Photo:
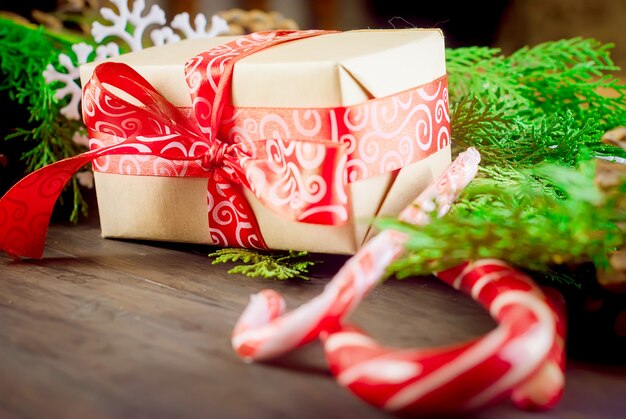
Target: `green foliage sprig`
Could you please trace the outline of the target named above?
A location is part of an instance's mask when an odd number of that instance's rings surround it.
[[[626,115],[626,85],[621,84],[618,79],[607,73],[619,70],[610,57],[611,44],[603,44],[593,39],[574,38],[540,44],[532,48],[525,47],[508,56],[502,55],[499,49],[480,47],[449,49],[446,52],[451,102],[456,102],[468,95],[473,95],[486,105],[494,106],[502,112],[527,120],[540,119],[552,113],[563,114],[569,109],[581,123],[590,118],[601,121],[603,125],[612,127],[623,121]],[[611,91],[614,97],[607,97],[607,91]]]
[[[40,27],[31,27],[16,23],[8,19],[0,18],[0,91],[6,91],[9,99],[19,106],[25,107],[29,115],[27,128],[16,128],[14,132],[0,141],[22,141],[28,144],[27,150],[22,156],[26,165],[26,171],[30,172],[61,159],[73,156],[85,150],[71,140],[75,132],[85,131],[81,121],[70,121],[61,116],[59,110],[65,104],[54,98],[54,90],[46,82],[42,74],[47,65],[55,60],[60,51],[69,51],[74,40],[61,36],[54,35]],[[72,190],[73,207],[70,217],[71,221],[76,221],[80,213],[86,214],[87,206],[76,179],[69,185]]]
[[[380,220],[382,227],[402,230],[410,236],[406,255],[391,267],[391,272],[403,277],[428,273],[453,266],[463,261],[489,257],[504,259],[519,267],[545,273],[544,277],[573,283],[574,279],[558,267],[592,261],[598,267],[607,267],[607,254],[624,243],[624,232],[617,227],[626,217],[613,198],[604,196],[594,185],[594,161],[597,156],[625,156],[624,150],[599,142],[604,131],[626,123],[626,87],[609,73],[618,69],[610,59],[611,45],[604,45],[594,40],[574,38],[521,49],[509,56],[503,56],[498,49],[480,47],[460,48],[447,51],[453,143],[457,149],[474,146],[481,152],[482,162],[478,177],[464,192],[450,214],[420,228],[393,220]]]
[[[211,264],[215,264],[241,261],[245,265],[238,265],[227,272],[233,274],[237,273],[252,277],[256,277],[271,278],[279,280],[296,279],[309,279],[306,275],[315,263],[307,258],[309,254],[305,251],[296,251],[269,253],[261,252],[248,249],[234,248],[225,248],[208,255],[214,259]]]
[[[565,196],[560,198],[548,195],[531,184],[512,182],[510,187],[502,188],[500,182],[483,179],[468,187],[463,199],[451,213],[422,227],[389,220],[382,221],[383,226],[401,230],[409,234],[408,255],[394,264],[392,268],[402,277],[418,274],[429,274],[469,260],[484,258],[496,258],[506,260],[517,266],[538,271],[547,271],[560,264],[576,264],[592,261],[599,267],[607,268],[608,264],[607,253],[623,242],[623,233],[617,226],[618,222],[626,220],[626,213],[616,209],[615,202],[610,199],[604,200],[592,181],[593,164],[589,162],[576,171],[556,165],[547,165],[533,171],[533,176],[541,176],[561,190]]]

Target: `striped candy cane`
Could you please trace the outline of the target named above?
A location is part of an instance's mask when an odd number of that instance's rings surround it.
[[[233,331],[232,344],[237,354],[247,361],[257,361],[271,359],[287,353],[316,339],[323,330],[339,329],[342,318],[352,311],[382,278],[388,265],[401,254],[406,237],[403,233],[387,230],[379,234],[367,243],[358,253],[347,262],[327,285],[320,295],[291,312],[285,313],[285,302],[280,294],[271,290],[265,290],[252,296],[249,304],[242,314]],[[428,221],[428,213],[437,207],[441,216],[447,211],[462,189],[475,177],[480,159],[479,153],[475,149],[471,148],[460,154],[445,172],[434,182],[408,207],[400,215],[401,219],[412,222],[423,223]]]
[[[499,323],[497,329],[478,340],[447,348],[420,350],[385,348],[354,327],[341,325],[342,318],[351,312],[378,282],[387,266],[401,253],[407,237],[402,232],[384,231],[372,240],[342,268],[319,296],[294,311],[284,314],[285,302],[277,292],[266,290],[254,296],[238,322],[233,333],[233,348],[247,361],[270,359],[283,354],[322,336],[327,359],[338,382],[369,403],[388,410],[415,413],[452,413],[476,409],[510,396],[518,406],[530,409],[546,408],[557,402],[563,390],[563,343],[564,327],[559,308],[533,285],[531,280],[499,261],[483,261],[454,268],[438,275],[442,280],[471,295],[488,309]],[[431,212],[437,208],[439,216],[445,214],[458,194],[476,174],[479,156],[473,148],[458,157],[442,176],[421,194],[400,216],[402,220],[417,224],[427,223]]]
[[[252,296],[249,304],[236,324],[232,337],[233,349],[246,361],[257,361],[271,359],[287,353],[316,339],[323,330],[335,330],[339,328],[341,319],[353,310],[371,290],[384,274],[385,267],[403,251],[403,240],[392,240],[392,236],[401,234],[389,230],[378,235],[370,241],[365,249],[349,260],[326,286],[321,294],[291,312],[285,313],[285,302],[280,294],[272,290],[264,290]]]
[[[470,295],[488,310],[498,323],[498,327],[483,337],[462,344],[430,349],[400,349],[386,348],[353,326],[344,326],[339,330],[322,332],[324,348],[329,365],[339,384],[346,387],[356,395],[374,406],[395,412],[415,414],[445,414],[465,412],[484,407],[510,397],[520,407],[528,409],[544,409],[552,406],[560,399],[563,389],[563,357],[564,327],[561,308],[550,299],[526,276],[497,260],[479,260],[440,273],[438,277],[455,288]]]

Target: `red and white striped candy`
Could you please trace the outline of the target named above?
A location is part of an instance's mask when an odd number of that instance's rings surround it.
[[[450,166],[433,182],[408,206],[399,214],[398,218],[408,223],[419,225],[426,225],[430,220],[430,216],[436,209],[439,218],[447,213],[456,199],[466,186],[473,180],[477,173],[480,160],[480,154],[475,148],[469,148],[458,156]]]
[[[498,327],[483,337],[466,343],[439,348],[401,349],[386,348],[354,327],[346,326],[337,331],[322,332],[322,337],[328,362],[339,383],[367,402],[384,409],[396,412],[416,414],[446,414],[464,412],[484,407],[511,396],[518,406],[531,409],[547,408],[557,402],[563,391],[563,358],[564,324],[561,311],[527,277],[498,260],[482,260],[442,272],[438,276],[445,282],[470,295],[485,307],[499,323]]]
[[[367,243],[355,256],[350,259],[327,285],[320,295],[296,309],[285,314],[285,303],[281,295],[271,290],[265,290],[252,296],[249,304],[237,322],[232,335],[232,344],[237,354],[247,361],[267,360],[287,353],[316,339],[322,330],[338,329],[341,319],[352,311],[382,278],[388,265],[402,253],[406,235],[386,229]],[[404,221],[418,223],[427,221],[429,212],[438,207],[440,216],[445,213],[461,191],[476,176],[480,155],[475,149],[471,148],[460,154],[444,173],[434,182],[409,206],[399,215]]]
[[[265,290],[254,296],[239,320],[233,333],[233,346],[239,355],[248,361],[269,359],[281,355],[322,336],[328,361],[339,382],[369,403],[388,410],[415,413],[453,413],[476,409],[510,396],[518,406],[531,409],[547,408],[557,402],[563,391],[563,349],[564,323],[558,307],[541,292],[527,277],[498,261],[482,261],[454,268],[437,275],[444,281],[469,294],[488,309],[500,324],[495,330],[475,341],[444,348],[424,349],[393,349],[385,348],[356,328],[342,325],[341,319],[353,310],[377,283],[387,267],[401,252],[407,237],[403,233],[384,231],[374,238],[341,269],[320,295],[292,312],[284,314],[285,302],[277,292]],[[476,150],[471,149],[460,155],[450,167],[399,216],[402,220],[417,224],[427,223],[431,212],[437,208],[439,216],[445,214],[456,197],[475,175],[480,157]]]
[[[349,260],[326,286],[321,294],[294,310],[285,314],[285,302],[280,294],[272,290],[264,290],[252,296],[249,304],[237,322],[232,337],[232,345],[238,355],[247,361],[268,360],[287,353],[318,338],[321,331],[339,328],[341,319],[353,310],[383,276],[386,266],[403,251],[403,240],[393,239],[394,236],[405,237],[402,233],[387,230],[374,237],[360,252]]]
[[[545,287],[541,289],[546,296],[545,302],[550,305],[552,310],[556,315],[556,334],[554,342],[546,359],[538,370],[526,382],[514,387],[511,397],[514,404],[521,409],[530,410],[545,410],[553,407],[559,402],[563,395],[565,378],[565,361],[566,311],[565,302],[559,292],[552,288]]]

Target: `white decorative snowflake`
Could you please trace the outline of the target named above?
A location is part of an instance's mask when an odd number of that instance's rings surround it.
[[[170,27],[165,26],[165,27],[158,29],[153,30],[150,35],[150,37],[155,46],[161,46],[165,44],[174,43],[181,41],[181,37]]]
[[[84,170],[76,173],[76,177],[78,181],[79,184],[84,187],[89,189],[93,189],[94,185],[94,176],[92,171],[88,170]]]
[[[112,23],[109,27],[97,22],[93,22],[91,33],[95,41],[99,43],[108,37],[113,36],[117,37],[126,42],[132,51],[137,51],[143,49],[142,37],[147,27],[154,24],[162,25],[166,24],[165,13],[158,5],[153,5],[150,9],[148,13],[142,16],[145,9],[145,0],[137,0],[132,3],[132,7],[130,10],[127,0],[110,0],[110,2],[116,6],[119,14],[117,14],[110,8],[104,8],[100,9],[100,13],[103,18]],[[127,32],[128,28],[133,32]]]
[[[210,28],[207,28],[207,18],[202,14],[197,14],[194,20],[195,29],[191,26],[189,13],[184,12],[175,16],[171,23],[171,27],[164,27],[160,29],[153,30],[150,35],[154,45],[162,45],[166,43],[179,42],[181,38],[173,29],[179,30],[187,39],[200,38],[205,38],[217,36],[228,31],[228,24],[224,19],[216,15],[212,16]]]
[[[55,97],[59,100],[70,95],[70,103],[61,109],[61,114],[69,119],[80,120],[80,110],[81,90],[79,82],[78,66],[91,61],[96,61],[119,55],[119,49],[116,43],[110,42],[104,46],[100,43],[107,38],[114,37],[126,43],[132,52],[144,49],[143,40],[149,26],[160,25],[160,28],[153,28],[150,32],[150,38],[154,46],[181,41],[181,36],[185,38],[198,38],[213,37],[228,32],[228,26],[225,20],[216,15],[211,18],[211,26],[207,29],[207,18],[199,13],[194,20],[195,29],[190,22],[190,17],[188,13],[182,13],[175,16],[172,21],[171,26],[162,26],[166,24],[165,14],[159,6],[153,5],[148,12],[144,13],[146,8],[144,0],[136,0],[132,2],[130,8],[127,0],[109,0],[117,9],[117,13],[111,8],[101,8],[100,15],[112,25],[104,25],[98,22],[93,23],[91,33],[95,42],[99,44],[93,57],[93,47],[84,43],[73,45],[72,49],[76,57],[75,61],[65,54],[58,55],[59,62],[65,71],[58,71],[50,63],[43,74],[48,83],[59,82],[63,85],[56,90]]]
[[[89,148],[89,140],[88,136],[80,132],[75,132],[72,138],[72,142],[73,142],[78,145],[87,148]]]
[[[172,28],[180,30],[188,39],[213,37],[227,32],[229,28],[227,22],[222,18],[216,15],[212,16],[210,28],[207,28],[207,18],[202,14],[197,14],[194,20],[195,30],[192,27],[190,23],[190,17],[188,13],[184,12],[176,15],[172,21],[171,26]]]
[[[66,54],[60,54],[58,57],[59,62],[67,72],[58,71],[52,64],[48,64],[42,75],[48,84],[56,81],[61,82],[63,86],[56,90],[55,94],[55,98],[59,100],[69,95],[71,98],[69,103],[60,110],[61,114],[71,120],[76,120],[80,119],[79,107],[81,98],[81,88],[78,82],[79,76],[79,65],[87,63],[94,50],[93,46],[83,43],[72,45],[72,50],[77,58],[73,60]],[[93,61],[99,61],[111,57],[119,55],[119,50],[117,45],[113,43],[98,46],[95,50],[95,56]],[[75,61],[78,65],[73,65]]]

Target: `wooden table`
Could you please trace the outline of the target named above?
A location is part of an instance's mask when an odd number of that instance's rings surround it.
[[[389,416],[363,403],[338,386],[326,370],[320,347],[313,345],[275,363],[247,365],[240,361],[230,348],[229,335],[250,294],[269,286],[285,294],[290,306],[298,305],[317,295],[345,258],[329,256],[311,281],[280,282],[227,275],[227,266],[212,266],[207,256],[209,248],[127,242],[101,239],[96,224],[51,227],[44,261],[15,261],[0,255],[0,418],[275,418],[290,417],[333,418],[380,418]],[[378,288],[351,318],[386,344],[402,346],[430,346],[452,343],[484,333],[494,326],[492,320],[476,303],[433,279],[390,280]],[[520,412],[507,403],[481,413],[483,418],[611,418],[626,417],[626,369],[581,364],[571,361],[568,366],[566,394],[557,409],[541,415]]]

